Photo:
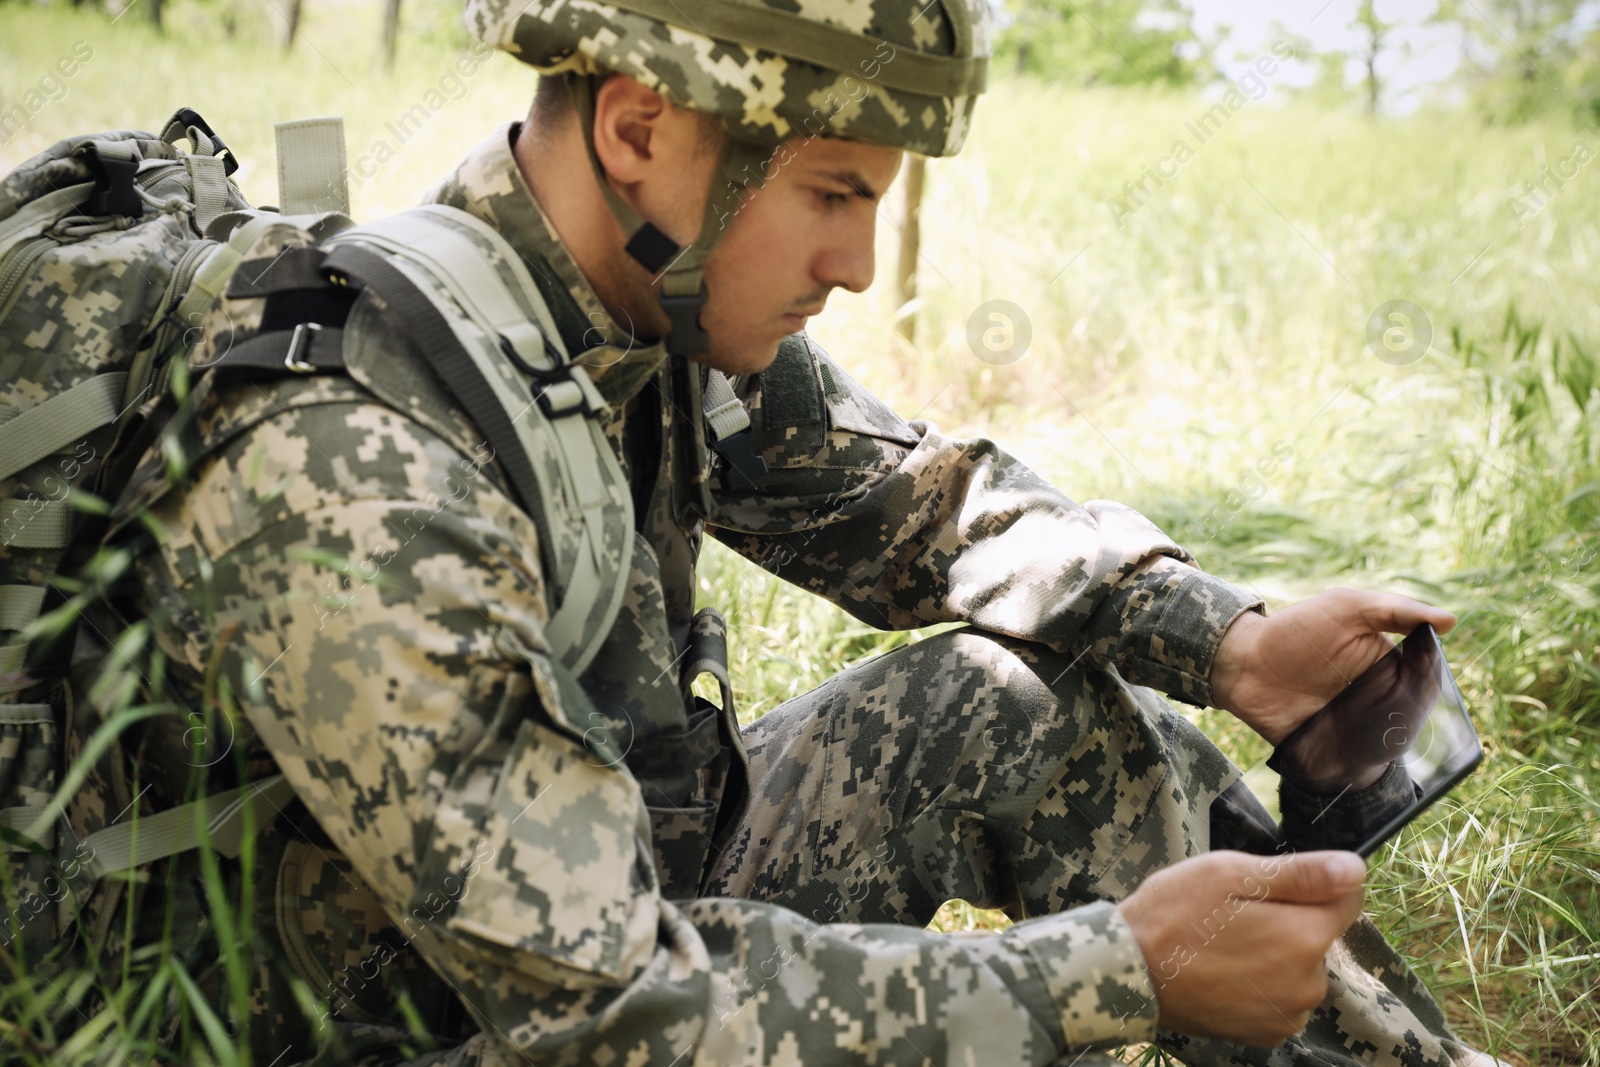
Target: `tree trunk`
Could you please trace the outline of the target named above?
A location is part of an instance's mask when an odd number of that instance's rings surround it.
[[[163,0],[150,0],[149,9],[151,24],[159,31],[163,30],[162,14],[163,4]]]
[[[920,252],[920,211],[924,192],[926,157],[914,154],[909,157],[905,188],[904,212],[900,232],[897,299],[902,313],[895,327],[907,341],[915,343],[916,313],[903,311],[908,304],[917,298],[917,263]]]
[[[392,70],[396,57],[400,11],[400,0],[385,0],[382,33],[383,59],[385,70]]]
[[[289,0],[286,17],[287,21],[284,44],[284,50],[286,54],[291,51],[296,37],[301,18],[303,0]]]

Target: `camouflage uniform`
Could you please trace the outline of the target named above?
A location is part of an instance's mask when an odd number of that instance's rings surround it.
[[[300,798],[258,841],[249,1037],[257,1061],[416,1063],[1105,1063],[1099,1051],[1156,1037],[1151,975],[1114,902],[1157,868],[1217,844],[1271,850],[1276,830],[1239,797],[1236,768],[1146,686],[1201,705],[1220,636],[1256,599],[1205,573],[1144,518],[1115,503],[1076,504],[987,440],[958,441],[896,416],[802,335],[786,339],[772,368],[738,384],[769,472],[752,492],[716,491],[710,515],[695,509],[705,452],[680,409],[686,366],[655,347],[612,347],[617,331],[524,184],[510,153],[514,127],[486,140],[433,195],[488,221],[528,258],[564,336],[613,406],[606,429],[636,494],[637,526],[623,611],[593,664],[573,678],[547,653],[545,583],[535,525],[511,503],[481,439],[366,293],[345,326],[346,377],[291,378],[202,397],[191,483],[168,493],[154,461],[134,490],[167,535],[137,562],[146,606],[179,687],[231,689],[245,715],[216,737],[246,758],[212,760],[213,787],[281,768]],[[718,620],[694,613],[695,561],[704,533],[877,627],[970,623],[860,665],[739,732],[731,710],[684,698],[689,677],[718,664]],[[1161,1034],[1192,1063],[1433,1065],[1466,1062],[1431,998],[1365,920],[1334,948],[1330,996],[1304,1034],[1277,1052],[1247,1051]],[[948,937],[921,928],[947,897],[1004,907],[1020,921],[1006,933]],[[262,302],[241,298],[219,308],[196,360],[251,329]],[[180,783],[191,748],[175,731],[150,757]],[[197,895],[181,933],[216,934]],[[190,856],[170,864],[168,894],[188,894]]]

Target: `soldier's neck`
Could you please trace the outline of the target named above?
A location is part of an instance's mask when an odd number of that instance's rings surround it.
[[[625,328],[630,326],[641,340],[654,340],[656,318],[661,316],[647,274],[622,251],[624,239],[597,186],[591,168],[584,163],[585,151],[580,132],[571,124],[554,133],[539,135],[531,122],[523,123],[512,150],[520,173],[560,239],[614,320]]]

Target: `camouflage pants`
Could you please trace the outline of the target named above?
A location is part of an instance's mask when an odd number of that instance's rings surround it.
[[[1203,734],[1151,692],[1032,645],[958,629],[861,664],[766,715],[743,732],[751,760],[751,802],[743,824],[712,872],[709,895],[756,898],[784,905],[815,921],[927,924],[946,899],[959,898],[1021,918],[1130,894],[1151,871],[1210,848],[1260,843],[1265,812],[1234,784],[1239,772]],[[1188,1064],[1291,1065],[1453,1065],[1493,1062],[1456,1041],[1433,998],[1365,916],[1329,952],[1330,992],[1302,1034],[1276,1050],[1247,1049],[1163,1032],[1159,1043]],[[1081,1065],[1115,1062],[1091,1053],[1072,1062]]]

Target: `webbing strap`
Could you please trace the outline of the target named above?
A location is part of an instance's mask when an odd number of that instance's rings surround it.
[[[204,233],[211,223],[227,209],[229,191],[224,159],[210,154],[187,154],[182,159],[189,174],[194,201],[194,222],[197,232]]]
[[[241,253],[248,250],[258,236],[268,227],[281,223],[304,230],[316,240],[321,241],[354,224],[346,212],[328,211],[294,215],[255,209],[243,209],[225,212],[212,222],[205,236],[213,240],[232,243]]]
[[[549,368],[542,337],[475,241],[443,219],[480,233],[510,269],[542,325],[550,315],[519,256],[495,231],[462,211],[433,206],[400,226],[393,219],[372,228],[372,243],[392,253],[392,260],[336,239],[325,267],[336,274],[352,264],[352,276],[375,287],[396,312],[417,346],[494,447],[525,512],[573,524],[580,534],[569,572],[562,574],[551,543],[544,546],[545,562],[562,594],[544,633],[557,658],[576,675],[588,665],[614,620],[625,586],[605,548],[607,509],[619,508],[618,525],[632,528],[631,497],[610,491],[623,483],[618,463],[594,416],[605,406],[583,369],[567,365],[565,380],[550,384],[536,400],[527,383],[498,352],[488,351],[456,316],[443,317],[426,294],[431,288],[444,288],[486,335],[505,338],[529,366]],[[546,485],[543,465],[532,464],[531,457],[553,454],[562,473],[558,485]],[[349,240],[368,240],[369,227],[347,234]],[[407,315],[419,316],[418,329],[411,329]],[[560,506],[565,514],[551,517],[550,506]],[[560,344],[552,321],[548,338]]]
[[[242,253],[230,244],[221,243],[212,248],[196,272],[173,314],[181,324],[199,324],[198,316],[202,315],[214,305],[235,268],[242,260]]]
[[[55,190],[28,203],[0,223],[0,257],[4,257],[17,244],[48,229],[61,218],[81,206],[93,190],[95,182],[88,181]]]
[[[682,734],[654,734],[647,743],[631,747],[623,756],[628,768],[637,777],[662,777],[691,773],[711,763],[721,751],[720,735],[716,713],[707,708],[691,714],[690,723]]]
[[[597,541],[603,536],[599,523],[606,489],[593,445],[562,447],[560,458],[568,464],[570,485],[548,486],[531,457],[549,450],[535,438],[535,421],[522,417],[538,403],[523,384],[501,370],[471,337],[458,335],[456,322],[445,319],[425,294],[402,259],[391,261],[358,246],[341,244],[328,256],[328,269],[348,272],[380,292],[420,349],[482,431],[511,480],[521,507],[530,513],[559,489],[565,494],[570,515],[581,522],[584,535],[570,574],[556,577],[564,593],[544,632],[555,655],[574,673],[580,673],[596,649],[576,649],[586,619],[602,593]],[[552,420],[553,426],[572,421],[587,434],[589,420],[581,417]],[[587,469],[572,470],[573,459],[587,460]],[[557,572],[553,553],[545,560],[553,575]],[[574,491],[587,490],[586,498],[573,499]]]
[[[587,156],[599,190],[623,233],[630,236],[625,249],[647,269],[655,273],[679,251],[677,243],[646,222],[609,182],[593,144],[594,95],[601,81],[591,77],[568,74],[566,82],[580,128],[584,132]]]
[[[230,299],[261,297],[289,290],[325,287],[326,283],[320,272],[326,253],[321,248],[313,247],[286,248],[271,257],[242,263],[234,273],[226,292]]]
[[[611,590],[602,586],[608,563],[602,557],[607,483],[600,448],[609,456],[609,445],[603,440],[596,442],[589,436],[595,431],[590,418],[580,415],[552,419],[550,424],[568,474],[566,490],[588,493],[570,502],[580,516],[584,533],[575,563],[562,591],[562,599],[545,627],[546,637],[574,675],[582,673],[594,656],[620,604],[620,594],[627,583],[614,574]],[[605,604],[607,623],[592,635],[588,647],[578,648],[593,607],[609,592],[614,603]],[[572,369],[575,376],[586,374],[580,367]],[[568,658],[574,648],[578,654]],[[611,561],[614,567],[621,561]]]
[[[274,376],[279,377],[290,374],[343,373],[345,368],[343,357],[343,330],[337,327],[306,323],[293,330],[276,330],[255,336],[242,344],[234,346],[213,364],[213,373],[222,375],[227,379]]]
[[[24,725],[39,724],[53,724],[53,708],[48,704],[31,704],[0,704],[0,724]]]
[[[410,340],[456,396],[478,427],[484,432],[506,472],[519,505],[528,511],[540,497],[540,481],[524,447],[509,446],[519,437],[506,410],[510,397],[503,403],[492,384],[503,377],[495,373],[486,377],[453,327],[405,270],[377,253],[355,245],[340,243],[329,254],[324,266],[336,277],[371,287],[381,294]]]
[[[281,774],[241,787],[97,831],[82,839],[83,850],[90,858],[87,865],[96,877],[122,872],[199,847],[202,841],[201,820],[214,849],[223,856],[237,857],[244,839],[246,811],[252,813],[257,829],[294,799],[294,789]]]
[[[19,631],[31,624],[38,616],[45,590],[42,586],[18,585],[0,586],[0,631]]]
[[[714,39],[749,44],[834,71],[878,70],[871,79],[888,88],[937,97],[967,96],[983,92],[986,84],[987,57],[957,57],[933,55],[908,48],[895,48],[886,41],[763,4],[731,2],[727,0],[606,0],[611,6],[689,30]],[[961,4],[945,3],[947,13]],[[971,34],[956,37],[962,43]]]
[[[494,266],[471,240],[426,217],[430,215],[448,219],[481,233],[490,229],[469,213],[443,205],[426,205],[414,211],[407,212],[360,227],[360,239],[422,263],[460,305],[493,336],[505,337],[525,364],[546,370],[555,366],[544,351],[543,338],[559,339],[559,332],[542,300],[531,301],[538,324],[528,322],[527,313],[500,279]],[[512,255],[507,264],[527,275],[519,256]],[[525,291],[536,292],[530,275],[523,286]]]
[[[71,543],[74,512],[66,501],[35,500],[0,500],[0,543],[9,548],[44,549],[62,548]]]
[[[29,827],[46,809],[46,805],[21,805],[0,809],[0,825],[20,834],[25,834],[35,840],[37,844],[46,849],[53,850],[56,844],[56,826],[52,824],[37,835],[27,833]],[[4,843],[3,851],[7,853],[25,851],[24,847],[8,841]]]
[[[748,413],[734,393],[728,376],[713,369],[706,372],[702,403],[704,418],[711,430],[714,447],[724,464],[724,485],[730,489],[744,490],[753,489],[767,472],[765,460],[754,449]]]
[[[278,165],[279,207],[286,214],[334,211],[348,214],[350,205],[347,183],[346,149],[342,117],[329,117],[277,123],[275,127]]]
[[[0,693],[13,691],[25,687],[26,683],[19,682],[16,678],[22,671],[25,661],[28,646],[27,642],[13,642],[0,646]]]
[[[328,212],[307,216],[285,216],[267,212],[235,211],[221,214],[206,227],[207,237],[222,242],[213,248],[197,270],[174,314],[179,322],[195,324],[214,306],[243,262],[243,258],[267,228],[277,224],[302,225],[307,231],[320,238],[352,225],[348,216],[337,212]]]
[[[565,665],[576,675],[589,665],[620,605],[624,583],[612,572],[617,564],[605,558],[604,534],[609,487],[621,484],[622,476],[609,446],[593,418],[605,405],[582,368],[568,367],[569,381],[548,383],[540,399],[552,417],[540,421],[555,445],[555,454],[565,474],[560,487],[568,519],[575,519],[582,535],[570,572],[557,578],[562,598],[545,625],[545,637]],[[522,259],[495,230],[468,213],[442,205],[431,205],[360,229],[360,237],[379,234],[377,244],[424,265],[486,333],[506,339],[527,365],[544,368],[553,366],[543,350],[544,337],[559,345],[559,333]],[[511,420],[529,456],[541,452],[533,437],[532,398],[524,389],[515,392],[498,367],[487,366],[480,348],[467,341],[466,346],[504,402],[520,413]],[[526,320],[526,312],[472,240],[438,220],[448,220],[477,233],[498,250],[534,310],[543,334]],[[615,520],[631,527],[631,513]],[[598,604],[600,626],[591,625]]]
[[[750,424],[748,413],[735,394],[727,375],[714,369],[708,372],[704,395],[704,416],[716,439],[720,441],[749,428]]]
[[[90,378],[0,424],[0,479],[7,478],[111,421],[117,416],[127,377],[126,372],[112,372]]]

